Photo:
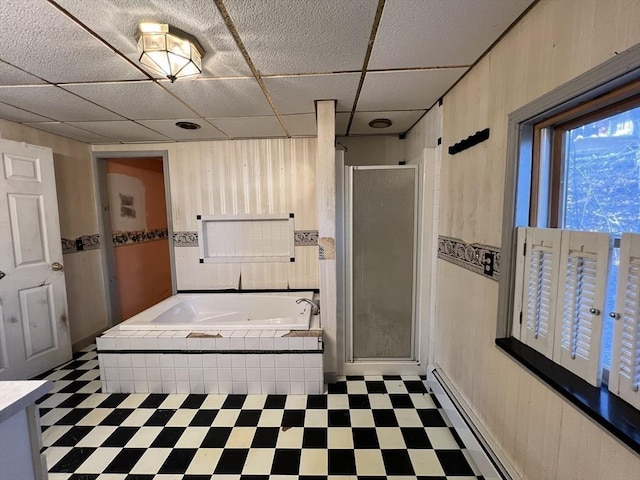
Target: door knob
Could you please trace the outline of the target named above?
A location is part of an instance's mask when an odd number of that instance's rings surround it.
[[[621,317],[619,313],[615,312],[610,312],[609,315],[612,318],[616,320],[620,319]]]
[[[589,312],[594,315],[596,315],[596,316],[601,314],[601,311],[598,309],[594,307],[593,307],[589,309]]]
[[[4,278],[6,275],[4,272],[0,271],[0,280]]]
[[[58,262],[53,262],[51,265],[52,270],[55,271],[60,271],[64,268],[62,264]]]

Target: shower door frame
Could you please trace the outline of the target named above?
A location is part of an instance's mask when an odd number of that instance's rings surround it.
[[[342,177],[338,190],[342,195],[342,217],[342,269],[342,273],[344,317],[343,326],[342,339],[339,351],[338,366],[339,374],[373,375],[380,374],[420,374],[420,346],[417,296],[419,289],[419,265],[421,242],[420,236],[422,212],[422,169],[421,165],[372,165],[370,166],[345,166],[341,169]],[[393,358],[354,358],[353,353],[353,218],[353,173],[357,170],[414,170],[413,249],[411,307],[411,357]]]

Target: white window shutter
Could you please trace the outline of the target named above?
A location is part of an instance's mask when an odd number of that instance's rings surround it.
[[[561,230],[555,229],[528,228],[527,232],[523,300],[523,320],[521,341],[549,358],[552,358],[554,342],[556,307],[561,238]]]
[[[609,390],[636,408],[640,409],[640,277],[640,234],[622,234],[616,301],[616,313],[621,317],[616,319],[614,329],[614,340],[609,383]]]
[[[516,230],[516,241],[515,264],[515,277],[514,292],[513,296],[514,300],[512,323],[512,336],[520,341],[524,314],[523,307],[523,296],[525,261],[525,251],[527,227],[518,227]]]
[[[608,233],[573,231],[564,230],[562,235],[557,312],[556,317],[558,321],[555,334],[554,361],[594,386],[600,386],[599,358],[608,266],[609,262],[610,242]]]

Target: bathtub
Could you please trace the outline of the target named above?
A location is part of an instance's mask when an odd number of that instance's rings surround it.
[[[314,292],[284,292],[280,293],[252,294],[248,293],[219,293],[179,294],[172,296],[119,324],[119,330],[177,330],[200,331],[231,330],[309,330],[311,315],[311,306],[306,303],[296,304],[298,298],[312,298]]]

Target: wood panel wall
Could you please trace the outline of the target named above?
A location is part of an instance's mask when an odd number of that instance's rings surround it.
[[[173,231],[197,231],[197,215],[295,213],[295,230],[317,230],[316,189],[316,140],[312,138],[298,139],[270,139],[160,144],[92,146],[94,151],[168,151]],[[295,250],[295,263],[200,264],[198,249],[193,247],[174,247],[178,290],[243,288],[256,289],[318,288],[318,247],[298,246]]]
[[[507,114],[640,42],[640,2],[636,0],[542,0],[474,67],[443,100],[443,148],[440,187],[439,234],[500,247],[504,174],[506,159]],[[435,361],[440,364],[525,480],[627,480],[638,477],[640,458],[495,347],[498,289],[497,283],[447,262],[438,260],[435,329]],[[447,147],[488,126],[491,130],[491,139],[452,157],[446,153]],[[425,121],[410,133],[407,146],[420,143],[430,128]]]

